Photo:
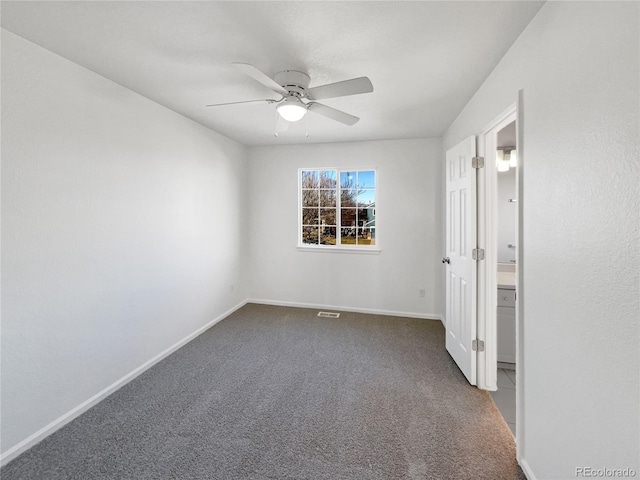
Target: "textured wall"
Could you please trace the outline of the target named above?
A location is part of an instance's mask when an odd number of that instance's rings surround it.
[[[443,246],[442,161],[441,141],[424,139],[273,147],[250,147],[250,178],[251,294],[253,298],[271,301],[337,306],[425,315],[442,315],[444,302],[441,259]],[[372,168],[377,169],[377,239],[382,252],[378,255],[327,252],[322,253],[297,250],[298,169],[313,167]],[[426,297],[419,297],[420,288],[426,291]]]
[[[525,388],[521,391],[524,422],[519,425],[519,454],[538,480],[575,478],[575,467],[634,467],[640,473],[639,457],[639,343],[640,292],[639,149],[639,4],[635,2],[547,2],[446,133],[444,141],[445,150],[470,134],[479,133],[516,99],[518,90],[523,88],[524,110],[524,144],[522,170],[522,250],[523,288],[519,294],[524,308],[523,352]]]
[[[242,257],[245,174],[245,148],[91,72],[3,30],[2,37],[2,444],[3,453],[246,298]]]

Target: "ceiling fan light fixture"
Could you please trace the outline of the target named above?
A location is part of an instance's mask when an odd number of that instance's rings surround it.
[[[276,108],[277,111],[282,118],[290,122],[294,122],[298,121],[304,117],[307,111],[307,107],[296,95],[289,95]]]
[[[277,118],[281,118],[289,122],[296,122],[302,119],[306,114],[307,110],[312,110],[316,114],[349,126],[353,126],[359,121],[358,117],[317,102],[320,99],[341,97],[373,92],[373,85],[367,77],[359,77],[309,88],[311,80],[308,74],[294,70],[284,70],[278,73],[272,78],[251,64],[234,62],[232,65],[246,75],[281,96],[279,100],[269,99],[239,101],[205,105],[209,107],[217,107],[225,105],[240,104],[258,102],[276,103]],[[304,98],[308,103],[303,102]]]

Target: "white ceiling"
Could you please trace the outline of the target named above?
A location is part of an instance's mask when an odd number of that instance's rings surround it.
[[[516,122],[514,121],[507,125],[497,133],[497,147],[513,146],[512,147],[516,145]]]
[[[514,1],[428,2],[424,1],[342,2],[315,1],[275,2],[152,2],[65,2],[2,2],[2,27],[69,59],[214,130],[247,145],[325,142],[441,136],[540,8],[543,2]],[[346,126],[312,113],[275,138],[275,105],[256,103],[205,109],[204,104],[280,97],[230,65],[234,62],[251,63],[272,77],[280,70],[291,69],[309,73],[312,86],[368,75],[374,86],[374,93],[325,100],[321,102],[362,118],[354,127]]]

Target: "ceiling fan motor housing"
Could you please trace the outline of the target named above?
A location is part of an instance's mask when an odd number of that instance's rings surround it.
[[[310,78],[307,74],[298,71],[290,70],[286,70],[277,73],[274,77],[274,81],[276,82],[288,91],[290,95],[294,95],[298,97],[304,97],[305,93],[309,86]]]

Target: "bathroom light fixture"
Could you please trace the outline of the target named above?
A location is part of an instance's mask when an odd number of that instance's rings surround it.
[[[277,111],[282,118],[290,122],[294,122],[298,121],[304,117],[307,111],[307,106],[295,95],[288,95],[276,108]]]
[[[496,161],[497,171],[500,172],[504,172],[509,170],[509,163],[508,159],[509,158],[505,159],[505,151],[502,149],[498,149],[496,152]]]
[[[504,172],[508,171],[510,167],[516,167],[517,163],[516,152],[515,147],[506,146],[504,147],[498,147],[496,154],[496,164],[498,172]]]

